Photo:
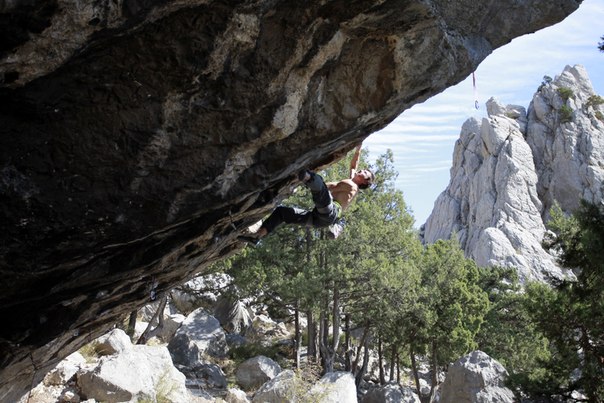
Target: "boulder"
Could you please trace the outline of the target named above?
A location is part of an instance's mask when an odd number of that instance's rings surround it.
[[[394,383],[390,383],[386,385],[374,387],[369,390],[362,398],[360,402],[363,403],[421,403],[419,397],[413,392],[411,388],[402,386]]]
[[[169,343],[173,338],[178,330],[186,319],[184,315],[176,313],[165,316],[164,321],[164,326],[158,334],[157,336],[165,342]]]
[[[348,372],[332,372],[324,375],[311,389],[309,393],[311,397],[317,402],[322,403],[339,403],[343,402],[352,403],[357,403],[357,394],[354,376]]]
[[[505,378],[508,374],[504,367],[498,362],[481,351],[474,351],[450,365],[445,380],[440,388],[440,403],[489,403],[493,402],[504,403],[512,403],[516,401],[513,392],[504,385]]]
[[[206,363],[202,364],[198,364],[194,367],[190,368],[179,366],[179,368],[186,378],[186,385],[191,390],[195,389],[212,390],[223,390],[227,388],[227,380],[225,375],[221,368],[216,364],[209,364]]]
[[[132,348],[132,343],[129,336],[121,329],[115,329],[107,334],[102,336],[94,341],[94,350],[99,356],[119,354]]]
[[[51,371],[44,377],[44,384],[48,386],[54,385],[55,386],[64,385],[78,372],[80,368],[86,364],[86,360],[79,352],[75,352],[62,361]]]
[[[250,326],[245,333],[246,338],[250,340],[259,342],[266,346],[270,346],[276,340],[287,338],[291,336],[284,323],[282,322],[277,322],[273,320],[265,314],[261,314],[256,316]]]
[[[179,312],[187,314],[201,307],[205,308],[210,311],[214,309],[219,298],[220,293],[216,290],[222,290],[232,282],[232,278],[228,275],[223,273],[213,273],[207,275],[199,276],[174,289],[170,293],[171,303]]]
[[[148,399],[152,401],[162,400],[176,402],[187,402],[190,396],[185,385],[185,376],[174,367],[169,353],[166,347],[135,345],[117,355],[101,357],[99,363],[93,370],[83,372],[78,375],[78,385],[83,395],[87,398],[110,403],[137,401]]]
[[[245,392],[239,389],[233,388],[229,388],[226,395],[224,399],[226,403],[249,403],[250,401],[247,396]]]
[[[76,392],[76,391],[68,389],[65,389],[61,394],[58,401],[61,403],[80,403],[81,401],[80,397]],[[38,403],[36,402],[31,402],[34,403]]]
[[[269,358],[264,356],[256,356],[245,361],[238,366],[235,374],[237,382],[243,389],[247,390],[255,388],[276,377],[281,371],[281,367],[276,362]]]
[[[228,350],[226,342],[225,333],[216,319],[201,308],[199,308],[187,316],[168,345],[169,350],[175,363],[189,367],[194,367],[199,363],[205,362],[205,356],[224,357]]]
[[[224,329],[230,333],[243,333],[253,324],[253,315],[246,305],[242,301],[236,300],[234,301],[224,297],[218,299],[214,312],[214,314],[221,324]]]
[[[293,370],[284,370],[272,379],[261,386],[255,394],[252,400],[253,403],[278,403],[293,402],[293,397],[295,394],[296,376]],[[307,391],[302,391],[303,396]]]

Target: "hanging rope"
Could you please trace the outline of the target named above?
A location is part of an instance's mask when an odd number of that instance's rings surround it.
[[[476,83],[475,73],[473,71],[472,76],[473,85],[474,103],[475,109],[479,109],[478,95]]]

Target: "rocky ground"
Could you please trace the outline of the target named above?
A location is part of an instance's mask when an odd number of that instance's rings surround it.
[[[358,402],[365,403],[398,402],[419,403],[419,397],[406,376],[402,385],[392,382],[381,386],[377,384],[376,360],[372,357],[372,369],[358,389],[350,372],[335,372],[319,377],[317,368],[304,361],[302,370],[292,370],[291,325],[273,320],[263,313],[256,314],[240,301],[230,305],[245,311],[222,322],[208,312],[213,312],[219,316],[225,305],[215,295],[174,291],[164,309],[159,301],[139,310],[135,333],[131,339],[120,327],[91,342],[65,359],[45,376],[44,380],[21,399],[18,403],[141,402],[226,402],[233,403],[256,402]],[[444,402],[457,402],[461,398],[475,394],[490,398],[495,396],[498,402],[513,402],[513,394],[502,385],[506,372],[502,366],[481,352],[474,352],[453,365],[443,385],[440,394]],[[204,288],[205,281],[216,281],[216,277],[197,278],[188,284],[189,291]],[[132,344],[148,330],[149,321],[154,334],[145,344]],[[157,308],[163,309],[162,324],[158,326]],[[421,389],[430,389],[428,381],[422,379]],[[431,379],[426,369],[424,379]],[[233,317],[239,322],[235,325]]]

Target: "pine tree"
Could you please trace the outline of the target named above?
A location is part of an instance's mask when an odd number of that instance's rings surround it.
[[[440,240],[433,244],[427,246],[421,263],[421,294],[414,305],[415,315],[415,333],[410,341],[410,356],[418,390],[419,384],[416,361],[416,355],[425,355],[431,364],[432,387],[428,396],[419,396],[424,401],[430,401],[438,384],[437,374],[451,362],[474,349],[476,345],[474,338],[479,329],[489,305],[487,294],[480,289],[478,268],[472,260],[466,259],[457,241],[455,239],[446,241]]]
[[[519,400],[521,400],[522,385],[540,377],[542,372],[542,363],[552,359],[548,345],[548,340],[538,328],[532,319],[532,315],[529,308],[531,303],[528,294],[523,291],[518,279],[516,268],[490,267],[480,269],[480,286],[489,296],[490,306],[480,330],[476,338],[478,348],[497,360],[505,367],[509,374],[506,383],[516,393]]]
[[[530,284],[527,288],[528,299],[526,308],[538,328],[549,340],[551,358],[542,363],[541,375],[526,380],[523,386],[531,396],[544,398],[569,397],[573,391],[582,391],[590,402],[600,403],[604,401],[604,214],[604,207],[582,202],[581,208],[570,217],[565,216],[558,207],[554,208],[549,226],[557,236],[547,240],[546,246],[558,252],[560,262],[563,266],[576,269],[576,280],[561,281],[552,288],[542,284]]]

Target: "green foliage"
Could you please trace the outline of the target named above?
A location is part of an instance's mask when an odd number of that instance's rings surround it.
[[[571,89],[567,87],[561,87],[557,89],[557,91],[558,93],[564,101],[564,102],[569,101],[567,100],[575,97],[573,92],[572,89]]]
[[[490,307],[476,339],[479,349],[496,359],[507,369],[510,375],[507,381],[512,390],[518,391],[527,379],[540,379],[542,371],[541,363],[550,359],[550,352],[548,348],[548,341],[533,323],[529,308],[530,304],[528,296],[521,290],[515,269],[494,267],[481,269],[481,288],[489,294]]]
[[[560,263],[567,267],[577,268],[577,279],[572,281],[561,281],[553,288],[540,284],[529,284],[526,289],[527,298],[526,309],[537,329],[545,335],[549,341],[550,358],[541,361],[540,370],[525,374],[524,379],[519,379],[519,383],[525,392],[534,398],[554,398],[558,396],[567,396],[574,390],[580,390],[587,395],[590,402],[604,402],[604,363],[602,359],[604,355],[604,247],[604,212],[601,206],[584,203],[576,213],[569,217],[563,214],[558,206],[552,209],[549,227],[557,235],[546,240],[545,244],[548,248],[558,250]]]
[[[595,95],[591,95],[586,102],[586,106],[589,107],[595,107],[604,104],[604,98],[601,97],[601,96],[594,94]]]
[[[280,349],[280,346],[264,346],[259,343],[247,343],[243,345],[229,348],[229,357],[235,362],[235,366],[248,359],[261,355],[270,358],[275,361],[279,361],[282,357]]]
[[[477,347],[474,338],[479,330],[489,306],[488,295],[479,288],[479,272],[473,260],[466,259],[456,240],[440,241],[427,246],[422,261],[422,275],[420,295],[415,308],[420,309],[417,313],[421,320],[417,325],[415,338],[413,342],[417,351],[427,351],[436,343],[436,356],[430,358],[439,366],[444,366]]]
[[[604,104],[604,98],[598,95],[594,95],[596,94],[590,96],[586,102],[584,107],[587,111],[590,107],[594,109],[594,115],[598,120],[603,121],[604,121],[604,112],[603,114],[601,110],[598,110],[598,107],[603,104]]]
[[[567,105],[562,105],[559,110],[560,118],[560,123],[567,123],[571,121],[573,116],[573,112],[572,108]]]
[[[351,318],[351,327],[370,329],[373,350],[378,339],[383,341],[383,350],[390,358],[413,351],[428,356],[434,366],[444,367],[477,346],[474,340],[489,306],[488,295],[481,288],[479,270],[473,262],[465,257],[457,241],[441,241],[423,248],[413,227],[413,218],[404,200],[403,193],[393,187],[397,174],[394,168],[392,152],[388,151],[370,167],[376,175],[376,185],[360,193],[343,216],[347,223],[343,234],[336,240],[327,240],[321,229],[281,226],[256,248],[246,248],[246,252],[230,261],[228,271],[235,278],[237,297],[252,297],[265,304],[280,307],[296,307],[303,312],[312,312],[316,319],[321,315],[334,321],[332,306],[337,302],[340,311]],[[328,182],[348,177],[349,158],[320,173]],[[312,200],[306,190],[301,189],[283,203],[310,208]],[[332,339],[324,338],[331,349],[339,345]],[[261,352],[255,351],[244,355],[256,355]],[[361,165],[366,164],[362,153]]]
[[[179,388],[175,381],[169,375],[169,369],[165,368],[157,381],[154,386],[154,396],[150,396],[146,394],[142,396],[137,397],[136,403],[172,403],[174,399],[169,396]]]
[[[85,359],[87,363],[91,363],[95,362],[103,355],[103,351],[99,351],[101,344],[95,340],[81,347],[78,351]]]
[[[155,385],[156,403],[170,403],[174,400],[169,396],[172,394],[179,388],[175,381],[169,375],[169,369],[166,368],[160,377]]]
[[[327,395],[328,390],[323,391],[323,393],[310,394],[309,392],[314,385],[321,377],[321,371],[320,367],[313,365],[307,365],[302,368],[294,370],[294,375],[291,383],[286,392],[285,400],[289,402],[306,403],[313,403],[324,400]]]

